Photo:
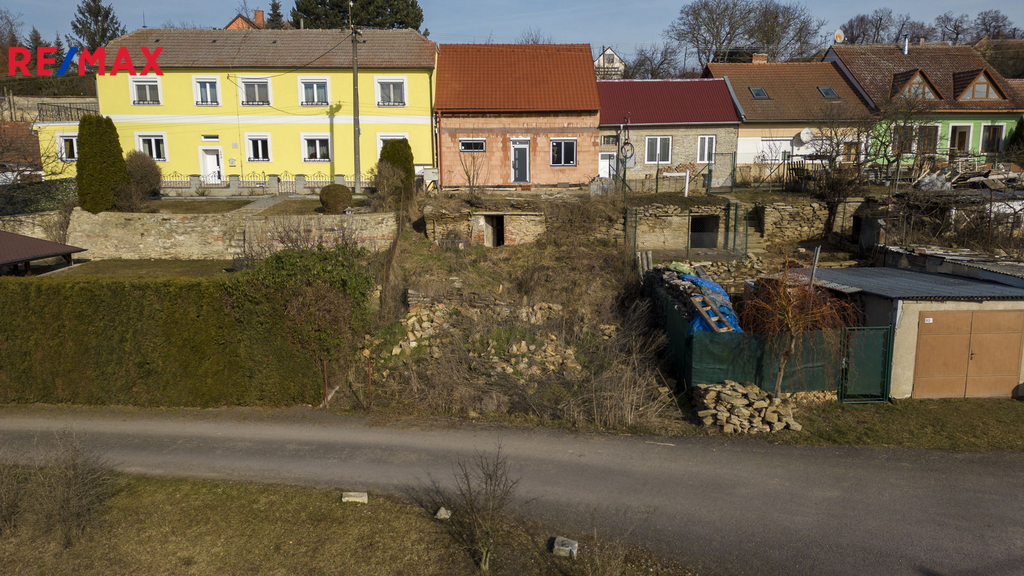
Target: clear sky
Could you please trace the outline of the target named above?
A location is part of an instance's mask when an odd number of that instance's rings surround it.
[[[596,51],[603,45],[613,46],[623,55],[630,55],[636,45],[660,41],[665,28],[677,16],[683,0],[419,0],[424,12],[424,27],[430,29],[430,39],[443,43],[492,42],[511,42],[528,27],[540,31],[557,42],[590,43]],[[1024,0],[985,0],[981,3],[949,0],[907,0],[898,4],[881,0],[843,2],[832,0],[806,0],[807,4],[815,14],[828,20],[825,30],[829,34],[852,16],[886,6],[900,13],[910,12],[915,19],[930,22],[939,14],[949,10],[968,13],[972,18],[980,10],[999,9],[1019,27],[1024,28]],[[237,12],[238,0],[104,0],[113,5],[120,20],[130,30],[142,27],[144,14],[148,27],[156,27],[168,21],[185,21],[211,27],[224,27]],[[35,25],[45,38],[52,40],[56,33],[68,34],[77,0],[4,0],[5,7],[22,16],[25,35]],[[269,0],[249,0],[249,7],[268,10]],[[286,18],[294,0],[282,0]]]

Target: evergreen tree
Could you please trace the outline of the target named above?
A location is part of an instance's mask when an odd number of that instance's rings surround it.
[[[354,23],[359,26],[390,29],[407,28],[418,30],[423,23],[423,12],[417,0],[362,0],[355,4],[353,14]],[[349,0],[296,0],[295,5],[291,12],[292,24],[299,28],[300,22],[307,28],[346,28],[349,23]]]
[[[29,68],[34,75],[37,68],[37,53],[38,48],[48,46],[48,44],[42,39],[41,34],[34,26],[31,30],[27,39],[27,46],[30,50],[31,58],[29,65]]]
[[[62,63],[66,55],[66,51],[64,43],[61,39],[59,32],[58,32],[55,38],[55,42],[51,45],[56,48],[55,58],[58,66]]]
[[[1007,147],[1009,150],[1020,153],[1024,153],[1024,116],[1021,116],[1017,121],[1013,132],[1010,136]]]
[[[403,186],[411,187],[415,178],[414,156],[409,143],[406,138],[387,140],[382,146],[379,161],[388,163],[402,171],[403,177]]]
[[[71,23],[71,27],[75,37],[75,46],[92,50],[98,47],[104,46],[112,40],[124,34],[126,30],[114,13],[112,5],[104,6],[100,0],[82,0]]]
[[[95,214],[113,208],[119,189],[130,184],[126,164],[115,125],[110,118],[93,115],[84,115],[79,124],[78,141],[79,147],[76,165],[76,181],[79,198],[79,204],[83,209]]]
[[[282,12],[281,11],[281,4],[279,0],[271,0],[270,5],[270,11],[268,19],[266,23],[266,28],[278,30],[283,29],[285,24]]]

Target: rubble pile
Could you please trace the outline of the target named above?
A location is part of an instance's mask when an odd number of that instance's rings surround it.
[[[740,433],[751,434],[777,432],[787,428],[796,431],[802,430],[802,426],[794,420],[794,403],[790,395],[784,393],[777,398],[751,383],[739,383],[727,380],[718,384],[699,384],[694,386],[692,393],[692,400],[698,416],[706,426],[717,426],[726,434]]]

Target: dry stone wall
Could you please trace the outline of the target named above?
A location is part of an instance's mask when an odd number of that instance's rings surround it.
[[[57,240],[49,237],[48,230],[51,226],[59,217],[58,211],[50,211],[39,213],[0,217],[0,230],[47,240]]]
[[[786,244],[821,236],[829,212],[824,202],[795,203],[758,204],[758,209],[761,214],[763,229],[763,238],[767,244]],[[844,234],[852,233],[853,214],[864,201],[864,198],[851,198],[839,206],[834,227],[835,231]]]
[[[690,243],[690,228],[694,218],[705,217],[718,218],[717,247],[723,247],[725,230],[726,208],[719,206],[696,206],[689,209],[658,204],[651,204],[637,209],[636,229],[638,250],[665,250],[684,251]]]

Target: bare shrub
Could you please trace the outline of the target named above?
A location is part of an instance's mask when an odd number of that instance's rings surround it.
[[[132,150],[126,155],[125,160],[130,181],[137,189],[137,194],[146,199],[159,196],[162,182],[162,172],[156,161],[146,153],[136,150]]]
[[[325,230],[317,218],[306,216],[275,216],[262,221],[250,221],[246,226],[243,249],[243,260],[251,264],[262,260],[274,253],[284,249],[301,250],[310,250],[322,246],[328,247],[354,244],[348,228],[343,227],[335,230]]]
[[[28,509],[35,526],[43,533],[54,534],[58,542],[65,547],[70,547],[114,491],[114,476],[106,459],[96,452],[86,447],[82,437],[70,431],[63,431],[56,434],[54,443],[45,453],[31,480]]]
[[[306,352],[314,362],[316,368],[321,374],[324,391],[324,407],[328,406],[331,395],[329,375],[343,371],[349,359],[346,353],[351,350],[354,338],[349,321],[352,315],[352,306],[345,294],[323,283],[316,283],[308,286],[299,286],[290,291],[284,303],[285,317],[289,329],[287,333],[292,344]],[[363,399],[352,386],[350,381],[350,390],[358,403],[363,406]]]
[[[115,191],[115,207],[118,211],[135,213],[143,211],[146,201],[151,197],[141,189],[136,183],[126,183],[118,187]]]
[[[41,223],[41,227],[47,239],[51,241],[63,244],[67,243],[68,237],[68,232],[72,213],[77,204],[77,195],[66,195],[60,201],[59,207],[52,218],[47,219]]]
[[[545,223],[545,231],[540,238],[542,242],[556,246],[575,247],[592,244],[596,236],[622,222],[624,217],[621,201],[614,194],[573,202],[549,202],[544,205]]]
[[[510,507],[520,479],[512,477],[508,461],[499,445],[493,454],[479,453],[471,460],[458,458],[453,471],[454,489],[449,492],[435,485],[435,492],[439,496],[440,504],[451,510],[452,515],[447,525],[453,538],[471,553],[481,572],[489,572],[492,555],[509,535],[512,515]]]

